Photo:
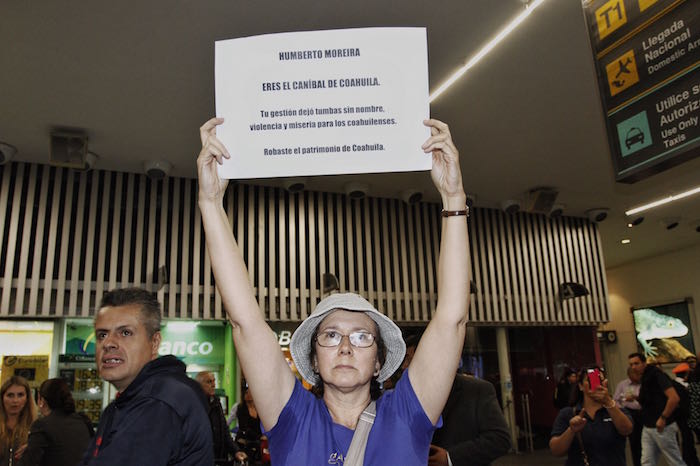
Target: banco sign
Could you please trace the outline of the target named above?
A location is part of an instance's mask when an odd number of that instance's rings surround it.
[[[187,342],[185,341],[162,341],[162,342],[159,348],[159,353],[162,357],[163,355],[186,356],[200,356],[198,355],[206,356],[213,352],[213,344],[207,340],[202,342],[196,341]]]

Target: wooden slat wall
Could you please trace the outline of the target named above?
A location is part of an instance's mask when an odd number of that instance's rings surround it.
[[[168,318],[223,319],[225,314],[214,282],[196,199],[196,180],[172,178],[156,182],[142,175],[100,171],[79,173],[66,169],[14,162],[0,168],[0,317],[92,316],[104,292],[114,287],[139,286],[156,292]],[[369,198],[355,202],[339,194],[307,192],[292,194],[280,189],[233,184],[223,201],[231,227],[236,235],[263,313],[269,320],[298,321],[310,314],[321,295],[323,273],[337,275],[341,291],[355,291],[365,296],[382,311],[398,322],[425,322],[431,319],[437,300],[437,253],[439,246],[439,206],[425,203],[409,206],[398,200]],[[469,320],[476,325],[592,325],[609,320],[603,257],[596,226],[585,219],[567,217],[556,219],[522,213],[511,217],[497,210],[476,208],[470,220],[472,277],[477,290],[472,297]],[[580,282],[592,292],[589,296],[561,302],[557,295],[560,282]]]

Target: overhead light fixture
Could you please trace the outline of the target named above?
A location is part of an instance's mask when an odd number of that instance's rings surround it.
[[[348,197],[352,200],[360,200],[364,198],[369,190],[369,185],[364,183],[354,182],[350,182],[345,185],[345,192]]]
[[[176,333],[186,333],[194,331],[198,327],[199,323],[195,321],[171,321],[166,324],[168,331]]]
[[[151,161],[144,162],[144,171],[147,176],[152,180],[156,181],[165,179],[169,174],[172,168],[172,164],[165,160],[153,160]]]
[[[0,166],[8,162],[13,159],[13,158],[17,152],[17,148],[14,146],[7,143],[0,142]]]
[[[525,10],[521,13],[503,29],[490,41],[485,45],[465,64],[459,69],[445,82],[435,91],[429,96],[429,103],[434,100],[446,90],[466,72],[475,65],[518,26],[545,0],[535,0],[525,6]]]
[[[562,216],[565,208],[565,205],[561,204],[554,204],[554,205],[549,213],[550,218],[558,218]]]
[[[506,200],[501,202],[501,208],[506,214],[513,215],[519,212],[521,206],[520,201],[516,200]]]
[[[413,205],[421,201],[423,197],[422,191],[415,189],[411,188],[403,191],[400,194],[403,201],[409,205]]]
[[[73,170],[80,172],[87,172],[93,169],[99,157],[95,152],[88,151],[86,155],[84,164],[82,168],[76,168]]]
[[[668,230],[672,230],[678,227],[680,223],[680,218],[676,217],[668,217],[670,218],[665,218],[661,220],[662,225]]]
[[[698,186],[684,192],[666,197],[649,203],[629,210],[624,213],[629,216],[663,205],[700,193],[700,186]]]
[[[630,244],[631,242],[631,240],[629,239],[622,239],[621,242],[623,244]]]
[[[304,190],[306,186],[307,178],[305,177],[295,177],[284,180],[283,185],[286,190],[291,193],[296,193],[300,192]]]
[[[604,207],[596,208],[585,211],[585,213],[591,222],[599,223],[603,221],[607,218],[609,209]]]
[[[631,228],[639,225],[644,221],[644,217],[642,216],[640,216],[635,219],[627,224],[628,228]]]

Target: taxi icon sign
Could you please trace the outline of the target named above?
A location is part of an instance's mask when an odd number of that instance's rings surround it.
[[[643,144],[645,138],[644,133],[639,127],[633,127],[629,129],[626,135],[625,144],[628,150],[630,150],[632,146],[639,143]]]
[[[653,139],[648,120],[646,109],[616,124],[619,147],[622,158],[637,152],[653,144]]]

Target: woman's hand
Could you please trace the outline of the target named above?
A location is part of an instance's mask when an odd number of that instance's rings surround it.
[[[612,403],[612,399],[607,389],[608,383],[606,378],[595,390],[589,391],[590,397],[595,401],[599,403],[604,406],[610,406]]]
[[[569,426],[573,433],[577,433],[581,431],[586,426],[587,421],[584,416],[585,411],[583,409],[575,416],[573,416],[569,422]]]
[[[431,129],[431,135],[422,146],[425,153],[432,152],[432,164],[431,177],[442,198],[443,208],[451,210],[458,209],[463,209],[466,204],[466,196],[463,189],[461,171],[459,160],[459,153],[452,140],[448,125],[438,120],[429,119],[422,122]]]
[[[224,122],[224,118],[212,118],[203,125],[200,129],[200,136],[202,144],[202,148],[197,159],[197,164],[199,184],[199,201],[214,201],[221,202],[229,180],[223,180],[219,177],[216,164],[223,164],[223,158],[229,159],[230,155],[224,145],[216,136],[216,127]]]
[[[26,450],[28,446],[28,443],[24,443],[26,444],[23,444],[17,448],[14,453],[14,458],[15,460],[19,460],[22,456]]]

